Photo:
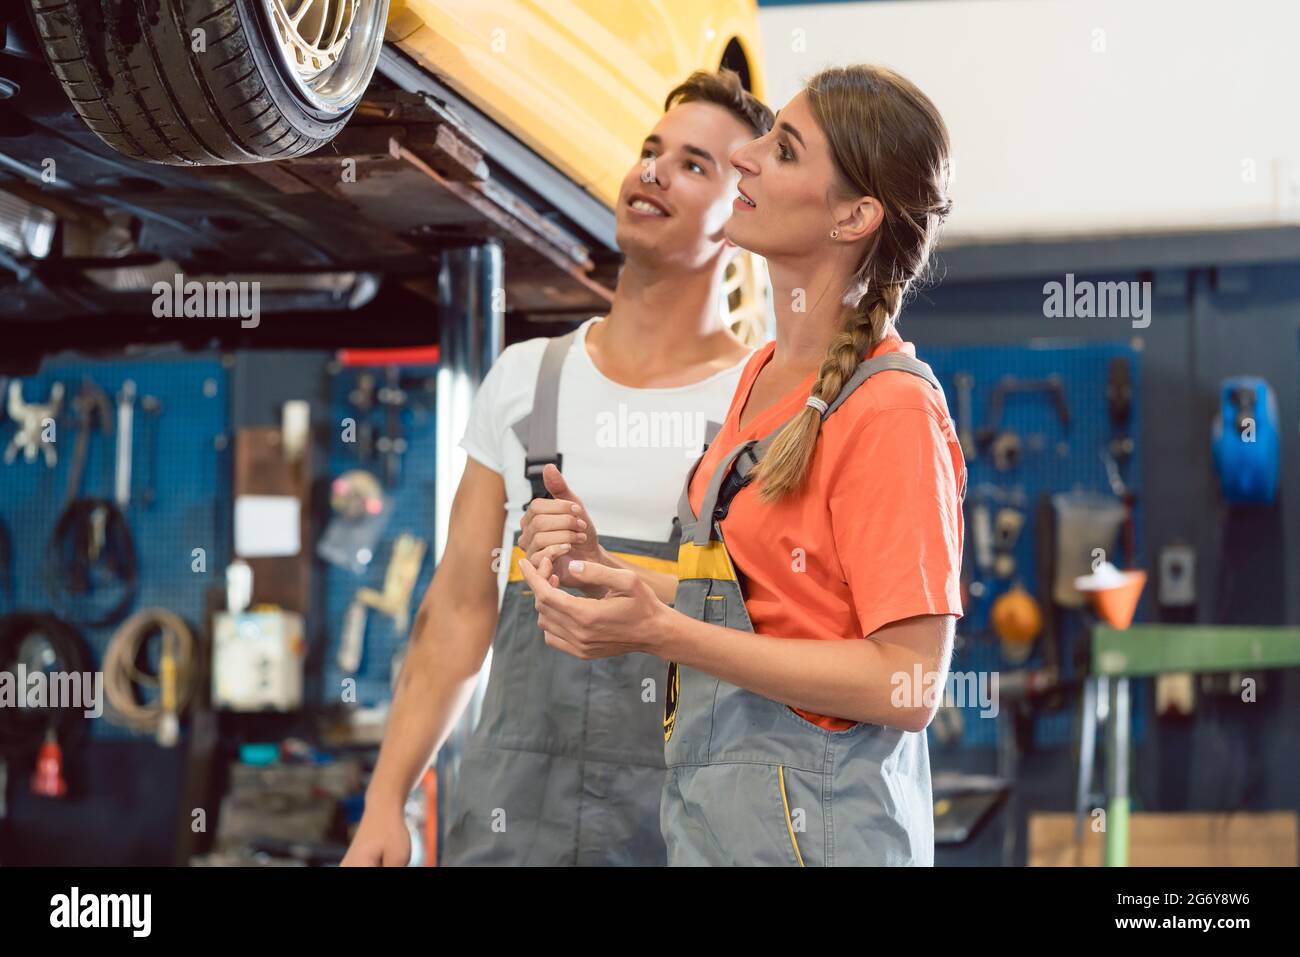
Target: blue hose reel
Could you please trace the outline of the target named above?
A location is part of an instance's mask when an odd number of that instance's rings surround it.
[[[1215,418],[1212,436],[1213,457],[1222,495],[1225,501],[1232,504],[1272,504],[1276,498],[1280,461],[1280,436],[1276,396],[1270,385],[1260,377],[1242,376],[1225,379],[1221,384],[1219,411]]]

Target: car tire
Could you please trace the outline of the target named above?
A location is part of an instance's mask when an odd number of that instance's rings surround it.
[[[328,143],[346,124],[371,78],[382,45],[388,0],[308,0],[295,8],[323,10],[322,17],[354,13],[346,32],[333,25],[333,47],[326,51],[308,48],[307,61],[302,59],[302,39],[281,17],[287,5],[280,0],[29,0],[33,24],[46,59],[79,115],[98,137],[118,152],[142,161],[185,166],[260,162],[305,155]]]

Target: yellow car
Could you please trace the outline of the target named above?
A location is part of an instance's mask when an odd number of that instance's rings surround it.
[[[437,74],[571,178],[611,206],[615,203],[620,181],[646,133],[661,115],[665,95],[694,69],[734,68],[753,92],[762,97],[757,21],[754,0],[392,0],[387,38],[420,65]]]
[[[661,110],[665,94],[695,68],[734,67],[755,93],[763,95],[755,0],[391,0],[160,0],[152,4],[85,0],[28,0],[39,46],[79,115],[100,138],[123,154],[151,162],[186,165],[259,162],[305,155],[328,143],[345,124],[365,94],[386,41],[449,86],[606,205],[614,205],[619,179]]]

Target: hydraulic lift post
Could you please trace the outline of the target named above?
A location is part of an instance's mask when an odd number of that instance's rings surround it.
[[[504,328],[504,262],[502,247],[492,239],[478,245],[448,249],[441,254],[438,294],[438,314],[440,355],[436,389],[437,467],[435,563],[441,560],[446,541],[453,494],[467,458],[458,444],[466,426],[475,390],[501,351]]]
[[[502,246],[492,239],[477,245],[447,249],[441,255],[438,294],[438,314],[440,353],[436,391],[436,484],[435,499],[436,525],[434,556],[435,565],[441,561],[445,549],[454,493],[467,459],[458,444],[466,426],[475,390],[501,351],[504,332],[504,260]],[[484,686],[491,659],[489,654],[467,710],[439,750],[436,764],[438,817],[441,821],[458,776],[460,756],[480,715]],[[427,849],[429,863],[436,861],[436,848]],[[508,553],[498,560],[509,561]]]

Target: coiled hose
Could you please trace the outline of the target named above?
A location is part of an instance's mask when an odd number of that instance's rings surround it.
[[[166,609],[154,608],[139,611],[126,620],[114,633],[105,652],[103,661],[104,689],[108,704],[106,715],[113,721],[139,732],[157,732],[164,710],[161,677],[142,672],[137,666],[144,645],[155,633],[160,633],[164,644],[171,642],[175,667],[176,698],[174,712],[177,716],[184,712],[195,690],[196,652],[194,635],[182,619]],[[137,692],[153,688],[155,694],[149,699]]]

